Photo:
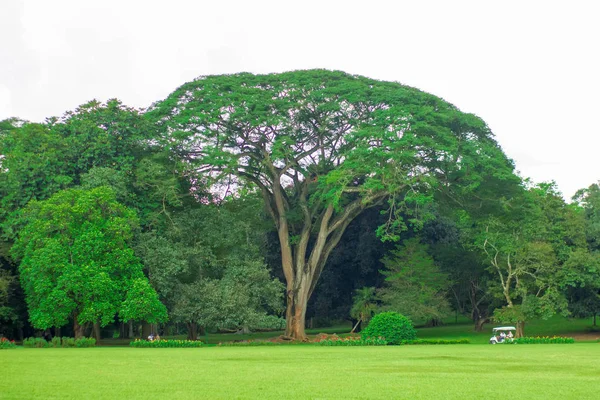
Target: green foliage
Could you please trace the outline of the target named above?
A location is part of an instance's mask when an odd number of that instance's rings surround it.
[[[362,330],[361,335],[362,339],[373,338],[384,338],[389,344],[394,345],[400,344],[401,340],[412,340],[416,339],[416,332],[410,319],[396,312],[383,312],[374,316],[368,326]]]
[[[95,347],[96,343],[96,339],[94,338],[78,338],[80,339],[75,339],[75,347],[80,348],[91,347]]]
[[[17,279],[10,271],[3,269],[0,263],[0,326],[12,324],[18,317],[13,303],[14,291],[17,284]],[[3,333],[0,327],[0,334]]]
[[[400,233],[410,227],[418,228],[433,215],[431,204],[441,192],[459,202],[483,184],[514,179],[513,165],[503,154],[485,123],[474,115],[466,114],[439,98],[395,82],[383,82],[337,71],[311,70],[264,75],[240,74],[202,77],[181,86],[166,99],[153,105],[145,116],[160,129],[163,144],[175,158],[181,161],[180,168],[192,181],[204,183],[216,198],[245,192],[259,193],[278,233],[284,276],[289,286],[298,291],[299,302],[289,306],[301,308],[295,315],[304,315],[306,304],[331,252],[338,244],[350,222],[367,208],[387,204],[387,219],[377,232],[384,240],[398,240]],[[287,329],[297,328],[293,335],[303,336],[304,320],[295,325],[290,318]]]
[[[136,340],[129,343],[130,347],[141,348],[196,348],[204,346],[204,343],[200,341],[180,340],[156,340],[152,341],[142,340]]]
[[[386,340],[380,337],[366,338],[344,337],[346,338],[331,339],[331,338],[315,342],[313,344],[320,346],[384,346],[388,344]]]
[[[353,298],[353,304],[350,312],[350,316],[355,319],[361,321],[366,325],[375,313],[377,309],[376,289],[373,287],[365,287],[360,289],[357,289]]]
[[[92,338],[82,338],[78,339],[66,337],[58,338],[60,337],[55,337],[49,342],[42,338],[35,338],[31,337],[23,340],[23,346],[27,348],[49,348],[51,347],[56,348],[60,347],[65,348],[71,348],[78,347],[76,348],[94,347],[96,344],[96,339]]]
[[[189,167],[214,171],[214,176],[203,178],[226,183],[234,174],[251,184],[272,186],[274,177],[268,165],[283,166],[291,175],[298,174],[297,189],[309,179],[316,181],[307,203],[326,202],[342,212],[352,196],[360,195],[366,204],[384,192],[391,195],[390,208],[393,215],[412,210],[409,222],[416,225],[425,205],[432,200],[431,188],[441,188],[439,180],[448,177],[453,184],[460,181],[461,190],[477,187],[487,174],[495,176],[510,175],[512,168],[495,143],[485,123],[473,115],[462,113],[455,107],[434,96],[397,83],[378,81],[337,71],[313,70],[266,75],[240,74],[202,77],[180,87],[165,100],[154,105],[146,116],[158,124],[174,151],[194,163]],[[405,226],[403,219],[392,219],[381,233],[390,236]],[[289,205],[301,207],[301,201],[292,201]],[[428,148],[428,153],[421,152],[420,148]],[[436,168],[444,173],[433,173]],[[294,200],[300,200],[298,191]]]
[[[137,251],[149,271],[149,278],[169,310],[171,318],[179,322],[192,322],[208,328],[251,329],[280,329],[285,322],[274,315],[282,311],[283,286],[278,280],[271,277],[260,251],[266,232],[261,215],[255,211],[262,206],[255,196],[247,196],[236,199],[232,199],[221,205],[205,205],[174,212],[169,223],[163,229],[145,233],[138,244]]]
[[[380,272],[386,277],[384,287],[378,291],[384,309],[395,311],[407,316],[412,320],[423,321],[440,320],[449,314],[450,308],[446,295],[451,282],[450,282],[447,274],[442,272],[428,252],[428,246],[422,244],[418,238],[413,238],[407,240],[400,246],[383,259],[384,269]]]
[[[232,263],[223,271],[223,275],[220,279],[206,278],[191,284],[181,285],[176,296],[176,304],[173,310],[173,315],[176,319],[183,320],[190,318],[199,325],[211,328],[238,328],[260,326],[266,317],[265,308],[280,310],[283,290],[281,283],[271,278],[263,263],[254,261]]]
[[[264,340],[251,340],[245,341],[221,342],[217,344],[220,347],[252,347],[273,346],[285,345],[298,344],[295,342],[286,343],[280,342],[275,342]]]
[[[598,267],[594,265],[593,256],[588,253],[584,233],[584,222],[577,208],[566,204],[553,183],[530,186],[524,185],[521,192],[517,194],[501,213],[480,219],[465,218],[462,226],[467,237],[472,238],[476,248],[485,254],[489,267],[490,279],[488,283],[489,293],[501,304],[494,312],[494,318],[499,321],[508,322],[522,322],[537,318],[546,319],[557,313],[564,315],[569,313],[566,295],[568,288],[582,286],[590,275],[590,271],[597,271]]]
[[[110,169],[116,172],[115,177],[131,176],[135,160],[143,155],[150,146],[149,140],[154,128],[142,118],[136,110],[125,106],[118,100],[112,99],[105,103],[92,101],[85,104],[59,118],[49,118],[45,124],[19,122],[11,124],[12,128],[2,131],[6,133],[0,137],[0,152],[3,156],[2,165],[4,173],[0,174],[0,223],[10,214],[23,207],[31,200],[45,200],[58,191],[80,184],[82,175],[87,174],[94,168]],[[10,236],[14,234],[11,222],[4,226],[5,234]]]
[[[508,341],[502,342],[508,344],[568,344],[575,343],[575,339],[571,337],[564,337],[555,336],[551,337],[523,337],[514,339],[511,343]]]
[[[37,337],[36,338],[32,337],[23,340],[23,347],[28,348],[45,348],[50,347],[50,345],[45,339]]]
[[[6,338],[2,337],[1,339],[0,337],[0,350],[5,349],[13,349],[17,347],[14,341],[15,340],[10,340]]]
[[[142,273],[142,266],[130,246],[137,223],[135,213],[118,203],[112,190],[105,187],[88,190],[72,189],[57,193],[47,200],[31,202],[22,215],[23,226],[11,251],[14,257],[20,261],[19,270],[32,324],[39,329],[65,325],[71,316],[80,324],[99,321],[102,327],[112,322],[116,313],[126,320],[134,318],[153,318],[163,322],[166,318],[166,312]]]
[[[402,345],[436,345],[457,344],[469,344],[471,343],[469,339],[416,339],[414,340],[403,340],[399,343]]]
[[[285,329],[286,323],[286,319],[273,315],[261,315],[249,326],[250,330],[262,331],[275,330],[281,330]]]

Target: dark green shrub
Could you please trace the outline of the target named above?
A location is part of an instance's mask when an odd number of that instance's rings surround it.
[[[24,347],[33,348],[41,348],[50,347],[49,343],[44,339],[42,338],[35,338],[32,337],[24,339],[23,344]]]
[[[96,343],[96,339],[94,338],[81,338],[79,339],[75,339],[75,347],[81,348],[90,347],[95,347]]]
[[[575,343],[575,339],[571,337],[561,337],[555,336],[553,337],[523,337],[515,339],[511,342],[509,341],[505,341],[502,343],[509,344],[566,344]]]
[[[388,344],[396,345],[400,344],[403,340],[416,340],[416,333],[411,320],[403,315],[396,312],[384,312],[374,316],[367,327],[361,332],[361,336],[363,339],[372,338],[381,338],[386,340]]]
[[[51,346],[52,347],[56,348],[61,347],[61,338],[59,337],[53,337],[50,342]]]
[[[62,337],[62,342],[61,344],[63,348],[70,348],[75,347],[75,339],[70,337]]]

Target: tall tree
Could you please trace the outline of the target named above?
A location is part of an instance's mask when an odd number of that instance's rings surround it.
[[[394,311],[399,312],[409,317],[414,321],[431,322],[436,323],[449,314],[450,309],[447,294],[451,283],[447,274],[443,273],[435,263],[432,257],[428,252],[428,246],[421,243],[418,238],[412,238],[404,241],[402,245],[388,254],[383,260],[384,268],[381,272],[386,277],[384,287],[379,290],[379,296],[385,308]]]
[[[266,75],[243,74],[201,77],[180,87],[165,100],[154,105],[146,115],[160,126],[166,143],[175,156],[185,159],[191,181],[219,184],[219,189],[225,192],[244,186],[258,188],[278,233],[283,271],[287,285],[287,334],[298,339],[305,338],[306,306],[328,258],[352,220],[365,209],[388,201],[390,219],[378,232],[384,236],[397,237],[395,231],[405,228],[405,222],[418,223],[414,215],[406,221],[396,217],[402,212],[420,211],[435,190],[451,191],[455,197],[461,196],[490,176],[512,176],[512,165],[503,155],[486,124],[474,115],[466,114],[437,97],[397,83],[383,82],[338,72],[312,70]]]
[[[113,322],[116,314],[123,320],[142,319],[153,322],[166,320],[166,311],[142,271],[142,265],[130,246],[137,221],[134,213],[117,202],[113,191],[104,187],[88,190],[74,189],[62,191],[43,201],[32,201],[25,210],[22,221],[23,226],[11,251],[19,262],[20,279],[25,292],[31,322],[38,329],[63,326],[73,319],[75,336],[82,337],[84,323],[100,323],[101,327]]]
[[[503,306],[494,310],[494,318],[500,321],[517,322],[517,337],[523,336],[526,321],[537,318],[545,319],[557,313],[568,315],[568,303],[565,295],[567,287],[580,285],[588,268],[586,260],[582,255],[587,254],[583,226],[573,213],[573,209],[566,204],[553,183],[532,186],[523,191],[521,196],[512,199],[504,214],[474,222],[469,222],[476,230],[474,243],[487,257],[490,272],[494,280],[487,285],[493,296],[503,300]]]

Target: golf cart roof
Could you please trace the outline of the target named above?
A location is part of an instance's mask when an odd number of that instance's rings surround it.
[[[493,328],[493,331],[516,331],[516,328],[513,326],[503,326],[501,327],[497,327]]]

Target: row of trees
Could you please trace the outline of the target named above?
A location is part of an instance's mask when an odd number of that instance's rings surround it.
[[[499,212],[477,218],[457,208],[457,219],[438,220],[422,229],[416,237],[405,239],[403,244],[383,259],[385,280],[380,288],[367,287],[357,291],[354,300],[353,317],[366,320],[377,310],[386,309],[401,311],[418,321],[434,323],[449,315],[452,308],[457,312],[471,316],[478,331],[491,317],[498,322],[511,322],[517,325],[518,335],[523,335],[526,321],[548,318],[556,314],[595,318],[600,308],[600,261],[598,257],[597,230],[598,185],[579,191],[570,205],[565,202],[553,184],[524,185],[522,192],[510,199]]]
[[[599,186],[581,191],[572,204],[566,204],[552,184],[534,185],[520,179],[483,121],[431,95],[406,86],[335,72],[315,70],[266,75],[244,74],[202,77],[186,84],[142,113],[113,100],[105,104],[93,102],[39,125],[14,119],[1,122],[0,222],[2,231],[0,303],[3,326],[24,326],[26,318],[38,329],[86,324],[106,325],[115,321],[178,322],[186,325],[191,339],[204,328],[250,329],[285,324],[287,336],[304,339],[307,316],[332,318],[352,314],[365,321],[375,308],[399,310],[420,321],[438,321],[452,310],[471,315],[479,327],[490,318],[518,323],[521,334],[526,320],[556,314],[595,315],[598,304]],[[350,296],[359,288],[354,305]]]

